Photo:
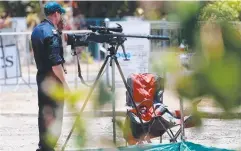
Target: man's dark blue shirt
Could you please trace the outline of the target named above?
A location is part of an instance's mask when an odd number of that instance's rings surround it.
[[[64,63],[63,52],[62,41],[61,36],[55,28],[52,22],[46,19],[45,20],[35,27],[32,33],[31,38],[32,45],[36,64],[38,71],[37,75],[45,75],[51,72],[52,74],[52,66],[58,65]]]

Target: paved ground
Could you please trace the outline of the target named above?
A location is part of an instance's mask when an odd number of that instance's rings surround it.
[[[35,150],[37,143],[38,136],[37,121],[37,113],[38,109],[37,107],[36,92],[32,91],[24,90],[24,92],[19,93],[1,94],[0,115],[0,151],[16,151],[14,150],[22,151]],[[232,148],[241,150],[241,120],[233,120],[233,121],[214,119],[203,119],[203,126],[201,130],[195,129],[187,129],[186,132],[188,140],[205,145],[219,147]],[[110,117],[97,117],[95,118],[85,118],[87,125],[88,136],[87,141],[86,148],[109,147],[112,145],[107,145],[100,140],[112,140],[112,123]],[[60,142],[62,144],[71,128],[74,118],[66,106],[65,113],[63,132]],[[166,102],[170,109],[174,109],[179,108],[178,99],[170,91],[166,91],[164,98],[165,98]],[[124,110],[124,104],[125,88],[119,88],[115,91],[117,92],[116,110]],[[66,149],[69,150],[77,150],[74,141],[76,137],[73,136]],[[117,139],[119,145],[124,145],[125,143],[122,137],[122,133],[118,130]],[[90,100],[85,111],[92,111],[91,107],[92,101]],[[165,133],[164,138],[164,142],[168,142],[168,137]],[[111,105],[107,104],[104,109],[111,109]]]
[[[37,137],[38,139],[37,130],[37,117],[19,116],[12,116],[0,116],[0,122],[1,120],[0,129],[0,151],[34,151],[37,145]],[[199,143],[208,146],[220,147],[227,148],[231,148],[241,150],[241,139],[240,141],[241,133],[241,120],[237,120],[231,121],[203,119],[203,127],[199,130],[194,128],[186,130],[187,140],[195,143]],[[86,118],[85,120],[87,127],[87,137],[86,148],[110,147],[114,144],[111,143],[112,137],[112,127],[111,118],[107,117],[102,117],[100,118]],[[64,120],[63,132],[60,141],[60,145],[65,140],[69,131],[74,118],[72,117],[65,117]],[[76,135],[73,135],[67,146],[66,150],[75,150],[78,148],[75,144]],[[121,130],[117,130],[117,143],[121,145],[125,145],[125,142],[122,136]],[[163,140],[165,144],[168,140],[168,135],[164,133]],[[108,142],[109,139],[109,143],[104,143],[104,141]]]

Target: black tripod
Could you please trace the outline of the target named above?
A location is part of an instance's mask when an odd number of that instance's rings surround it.
[[[118,43],[110,44],[112,46],[107,49],[107,50],[109,53],[109,55],[107,55],[103,64],[101,67],[99,72],[93,85],[90,90],[84,103],[79,113],[76,118],[71,130],[67,137],[67,138],[61,150],[62,151],[64,151],[68,141],[70,138],[80,117],[81,115],[81,114],[86,106],[89,99],[98,82],[101,75],[109,59],[110,59],[110,66],[114,65],[112,63],[114,62],[116,65],[118,69],[125,87],[127,90],[129,96],[130,96],[132,103],[133,103],[136,110],[137,111],[138,111],[137,107],[133,100],[133,98],[129,89],[128,90],[128,85],[125,79],[124,75],[122,71],[119,63],[116,56],[117,51],[120,45],[122,48],[123,52],[125,56],[125,60],[128,60],[125,51],[123,44],[124,40]],[[116,143],[116,139],[115,122],[115,103],[113,100],[113,121],[112,119],[113,125],[113,142]],[[139,112],[137,112],[137,114],[141,123],[141,125],[144,133],[146,131],[144,128],[143,122],[142,120]],[[112,83],[114,82],[113,78],[114,74],[113,74],[114,72],[112,70]],[[113,89],[113,84],[112,87]]]

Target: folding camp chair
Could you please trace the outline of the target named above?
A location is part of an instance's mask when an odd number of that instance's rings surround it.
[[[127,111],[126,118],[124,126],[124,137],[128,144],[132,145],[146,141],[150,143],[152,138],[160,137],[160,141],[164,133],[168,134],[170,138],[170,142],[177,142],[177,139],[181,132],[181,128],[180,113],[178,110],[174,112],[169,111],[163,103],[164,83],[163,78],[154,74],[148,73],[142,73],[140,74],[132,74],[127,78],[127,82],[129,86],[132,96],[126,96],[126,103],[129,108]],[[192,116],[186,116],[185,119],[184,124],[186,128],[193,126]],[[133,97],[134,102],[137,107],[137,112],[133,106],[132,102],[130,101],[130,97]],[[140,113],[142,122],[143,122],[144,130],[141,126],[141,122],[136,113],[139,112]],[[174,134],[171,128],[180,126],[179,130]]]

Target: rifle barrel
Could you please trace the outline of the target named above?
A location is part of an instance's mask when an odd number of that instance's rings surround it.
[[[170,38],[166,36],[152,35],[134,35],[130,34],[132,35],[124,34],[103,34],[103,35],[115,37],[114,36],[126,37],[139,38],[153,39],[160,40],[170,40]]]

